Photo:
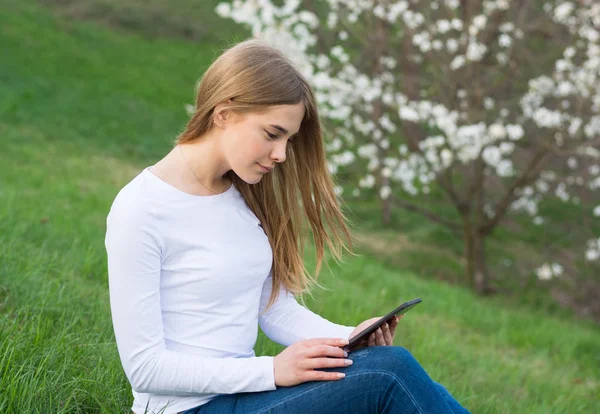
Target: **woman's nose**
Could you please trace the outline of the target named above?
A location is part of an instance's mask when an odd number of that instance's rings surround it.
[[[271,154],[271,157],[273,161],[280,163],[284,162],[286,159],[286,148],[287,142],[282,140],[282,144],[276,145],[275,145]]]

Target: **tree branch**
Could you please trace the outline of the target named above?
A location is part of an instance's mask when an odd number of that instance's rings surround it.
[[[430,211],[424,208],[418,206],[409,202],[398,198],[394,196],[391,196],[392,202],[396,205],[405,209],[422,215],[431,220],[440,224],[444,225],[453,231],[459,231],[462,229],[462,225],[458,223],[445,219]]]
[[[535,179],[539,173],[536,169],[546,156],[548,152],[547,148],[537,152],[533,157],[530,163],[525,170],[525,171],[513,184],[509,189],[504,198],[496,206],[494,217],[484,225],[482,226],[482,230],[485,234],[491,232],[505,215],[510,206],[516,198],[515,193],[517,189],[527,185]]]

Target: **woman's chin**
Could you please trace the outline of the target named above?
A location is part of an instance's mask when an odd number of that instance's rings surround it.
[[[238,177],[248,184],[252,185],[260,182],[264,174],[262,173],[252,173],[254,174],[249,174],[239,175],[238,173]]]

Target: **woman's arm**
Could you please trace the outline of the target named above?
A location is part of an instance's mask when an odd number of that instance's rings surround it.
[[[276,389],[273,368],[273,357],[231,358],[208,358],[166,350],[164,341],[160,302],[160,285],[161,247],[160,234],[157,230],[158,220],[144,211],[140,202],[133,202],[134,206],[116,200],[108,217],[105,244],[107,252],[111,312],[118,350],[125,373],[134,390],[141,393],[182,394],[255,392]]]
[[[346,326],[333,323],[306,308],[298,303],[293,295],[281,286],[279,297],[266,313],[259,318],[259,324],[264,333],[272,340],[282,345],[287,346],[301,340],[317,338],[348,338],[353,331],[355,327]],[[266,307],[272,290],[272,274],[270,273],[263,286],[260,302],[260,313]]]

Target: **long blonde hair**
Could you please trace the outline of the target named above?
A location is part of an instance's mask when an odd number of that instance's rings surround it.
[[[327,168],[321,126],[313,92],[307,81],[296,69],[283,53],[260,40],[250,39],[229,48],[216,59],[200,79],[196,92],[196,108],[184,131],[176,138],[176,145],[196,140],[212,127],[214,109],[217,104],[225,104],[228,110],[244,112],[265,109],[270,106],[304,103],[305,113],[298,134],[288,146],[287,159],[269,174],[264,175],[258,184],[248,185],[231,170],[228,175],[262,225],[273,251],[273,287],[266,310],[276,301],[281,285],[294,294],[310,293],[311,287],[317,285],[326,243],[337,261],[341,260],[343,249],[352,254],[352,238],[347,226],[348,221],[338,205],[334,191],[334,183]],[[307,226],[304,217],[312,229],[317,261],[314,278],[307,271],[303,261]],[[331,235],[326,231],[328,225]]]

